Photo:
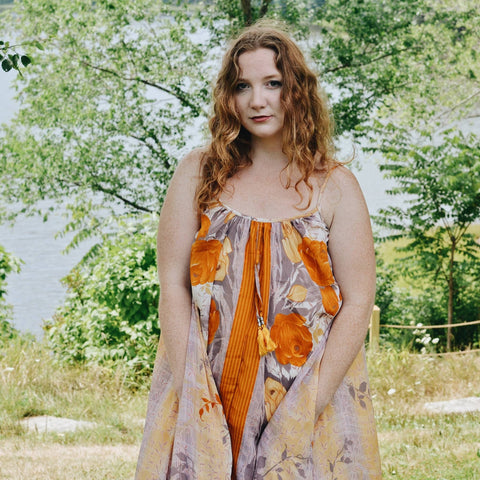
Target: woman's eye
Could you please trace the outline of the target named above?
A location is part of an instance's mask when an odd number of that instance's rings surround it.
[[[246,89],[247,87],[248,89],[248,84],[244,83],[245,82],[241,82],[237,84],[236,89],[238,91],[242,91]]]
[[[282,87],[282,82],[278,80],[272,80],[268,82],[268,86],[271,88],[278,88]]]

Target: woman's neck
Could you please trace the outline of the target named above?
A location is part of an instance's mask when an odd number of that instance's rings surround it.
[[[265,139],[258,139],[252,143],[250,154],[254,169],[258,167],[264,169],[276,169],[281,170],[287,165],[288,160],[282,149],[282,143],[277,140],[275,141],[269,141]]]

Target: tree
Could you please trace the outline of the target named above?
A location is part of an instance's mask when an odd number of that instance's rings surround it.
[[[221,50],[231,32],[263,15],[285,19],[311,49],[324,81],[339,88],[339,95],[331,96],[337,119],[338,133],[359,132],[359,126],[369,124],[372,116],[382,106],[394,105],[393,97],[411,90],[425,79],[415,71],[439,40],[425,32],[434,29],[446,36],[445,43],[456,30],[463,14],[451,26],[427,0],[378,1],[370,0],[334,0],[316,5],[295,1],[239,0],[193,5],[180,2],[109,0],[97,1],[26,0],[15,4],[15,19],[9,20],[17,29],[23,43],[38,39],[46,49],[19,82],[21,107],[17,117],[2,132],[3,140],[0,146],[0,169],[3,173],[0,188],[0,209],[4,216],[41,211],[39,201],[47,198],[67,207],[70,213],[70,222],[65,229],[77,231],[73,245],[89,234],[112,229],[112,217],[121,212],[139,213],[158,212],[171,174],[186,145],[200,143],[209,112],[210,88]],[[452,56],[457,55],[458,47],[452,48]],[[310,35],[309,27],[320,33]],[[471,32],[467,29],[464,38],[470,38]]]
[[[409,132],[390,125],[395,131],[390,138],[385,138],[380,148],[386,162],[380,168],[386,172],[386,177],[396,180],[397,186],[390,190],[390,194],[404,197],[405,206],[392,206],[381,210],[376,220],[380,225],[387,228],[389,233],[386,237],[391,239],[408,238],[408,244],[400,249],[407,255],[401,259],[403,272],[417,279],[429,277],[443,285],[448,296],[447,309],[448,326],[454,324],[456,304],[461,295],[461,289],[467,284],[480,286],[480,246],[468,228],[480,218],[480,138],[472,134],[465,135],[458,131],[447,130],[436,138],[425,132],[416,138]],[[452,328],[448,327],[447,336],[447,351],[451,350]],[[464,321],[473,320],[464,317]]]
[[[312,55],[318,65],[320,76],[327,85],[336,87],[336,99],[333,106],[340,133],[353,132],[358,136],[371,132],[372,118],[386,118],[425,129],[428,124],[433,125],[432,116],[444,125],[456,119],[479,114],[474,112],[480,92],[478,80],[480,76],[480,64],[477,57],[478,43],[478,32],[480,28],[480,9],[477,2],[470,0],[460,3],[448,0],[442,2],[414,0],[386,1],[352,0],[330,0],[315,13],[320,30],[319,40],[313,45]]]

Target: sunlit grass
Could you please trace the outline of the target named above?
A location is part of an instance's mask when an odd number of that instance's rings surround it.
[[[60,365],[52,357],[46,347],[36,341],[20,339],[11,340],[3,349],[0,358],[0,439],[23,433],[18,421],[26,417],[41,415],[47,415],[86,420],[97,424],[98,428],[65,436],[63,440],[71,442],[77,440],[99,443],[125,442],[134,443],[140,439],[142,431],[141,420],[145,414],[145,399],[147,387],[138,392],[134,392],[125,385],[123,373],[103,368],[82,366],[74,367]]]
[[[129,480],[133,478],[146,408],[148,384],[134,392],[126,386],[121,374],[100,368],[59,366],[53,359],[46,348],[37,342],[14,340],[0,352],[0,480],[16,480],[24,477],[33,480],[63,480],[68,477],[77,480]],[[480,413],[443,415],[428,413],[423,406],[427,402],[480,395],[480,354],[433,356],[413,355],[405,351],[383,350],[367,355],[385,479],[420,480],[480,480]],[[95,422],[97,426],[91,429],[64,434],[27,432],[20,424],[22,417],[45,414]]]
[[[384,476],[385,479],[440,480],[480,479],[480,412],[464,414],[435,414],[427,412],[424,407],[425,402],[440,401],[476,396],[480,396],[480,354],[471,352],[467,354],[438,356],[414,355],[404,351],[384,350],[377,354],[369,354],[368,359],[370,377],[378,428]]]

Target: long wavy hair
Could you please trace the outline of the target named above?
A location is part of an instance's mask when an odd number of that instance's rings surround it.
[[[291,186],[291,177],[292,167],[296,166],[301,175],[295,183],[295,189],[303,199],[298,187],[303,180],[309,189],[309,201],[305,209],[311,205],[313,189],[309,179],[314,172],[326,170],[334,163],[333,125],[325,94],[319,90],[316,76],[309,68],[301,51],[291,38],[279,27],[263,23],[258,23],[245,30],[231,45],[225,55],[213,92],[214,112],[209,122],[211,140],[202,157],[201,177],[196,194],[196,202],[198,209],[202,211],[215,203],[226,186],[226,182],[242,168],[251,164],[250,149],[250,134],[242,125],[235,107],[235,93],[238,80],[240,76],[239,57],[244,53],[263,48],[271,49],[274,53],[276,66],[282,76],[281,104],[284,111],[283,138],[283,151],[287,158],[287,188]]]

